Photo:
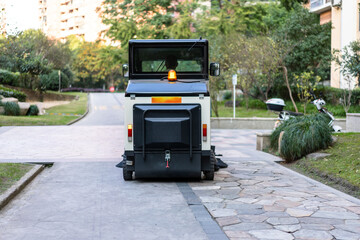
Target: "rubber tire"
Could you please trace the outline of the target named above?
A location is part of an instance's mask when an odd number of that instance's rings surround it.
[[[128,171],[126,167],[127,166],[123,167],[123,178],[125,181],[129,181],[133,179],[132,177],[133,173],[133,171]]]
[[[210,161],[211,169],[208,171],[204,171],[205,179],[206,180],[214,180],[214,172],[216,157],[213,151],[211,149],[210,157]]]

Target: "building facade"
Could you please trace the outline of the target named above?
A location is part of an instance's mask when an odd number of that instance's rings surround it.
[[[359,8],[360,0],[310,0],[310,11],[315,13],[320,14],[320,23],[323,24],[332,21],[331,44],[331,48],[339,50],[343,48],[353,41],[360,40],[360,10]],[[347,82],[340,72],[339,67],[333,62],[331,66],[331,76],[330,83],[332,87],[341,88],[347,88],[349,87]],[[351,79],[351,87],[354,87],[357,82],[357,79]]]
[[[74,35],[85,38],[83,40],[92,42],[103,38],[104,31],[108,28],[103,24],[102,25],[101,17],[97,11],[97,8],[101,6],[102,0],[38,0],[39,10],[39,18],[41,29],[50,37],[64,41],[69,35]]]

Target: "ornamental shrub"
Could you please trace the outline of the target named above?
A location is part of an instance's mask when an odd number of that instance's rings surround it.
[[[35,116],[39,114],[39,110],[37,105],[31,105],[27,113],[28,116]]]
[[[19,74],[18,73],[14,73],[3,69],[0,69],[0,83],[4,84],[13,85],[18,80],[19,76]]]
[[[278,148],[278,141],[280,133],[284,130],[284,133],[281,142],[281,146],[280,153],[287,163],[292,162],[310,153],[318,151],[318,150],[328,148],[332,141],[331,133],[332,131],[331,127],[328,124],[330,120],[328,116],[324,114],[319,113],[315,114],[309,115],[292,118],[282,123],[279,127],[275,129],[271,136],[271,146],[274,150]]]
[[[20,108],[18,104],[14,102],[6,102],[4,105],[4,107],[5,115],[12,116],[19,116],[20,114]]]
[[[0,86],[0,95],[4,96],[5,97],[12,97],[16,98],[21,102],[25,102],[26,100],[26,94],[20,91],[14,89],[3,87],[1,84]]]

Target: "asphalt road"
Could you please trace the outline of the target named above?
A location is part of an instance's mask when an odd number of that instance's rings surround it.
[[[13,201],[0,211],[0,240],[83,239],[165,239],[208,239],[206,234],[189,207],[180,190],[174,182],[164,182],[140,181],[124,182],[122,176],[122,169],[116,168],[115,164],[119,162],[123,149],[122,143],[123,105],[124,94],[90,94],[90,111],[88,116],[72,126],[38,127],[21,127],[4,129],[0,135],[0,161],[17,162],[55,162],[53,166],[42,173],[20,194]]]
[[[123,125],[124,114],[123,109],[124,111],[123,101],[124,103],[124,94],[118,93],[91,93],[89,97],[90,99],[90,106],[88,115],[83,119],[76,123],[76,126],[87,126],[102,125],[100,126],[109,125]]]

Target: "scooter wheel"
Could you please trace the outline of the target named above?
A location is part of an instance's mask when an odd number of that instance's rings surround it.
[[[126,181],[132,180],[133,171],[128,171],[125,166],[123,169],[123,179]]]

